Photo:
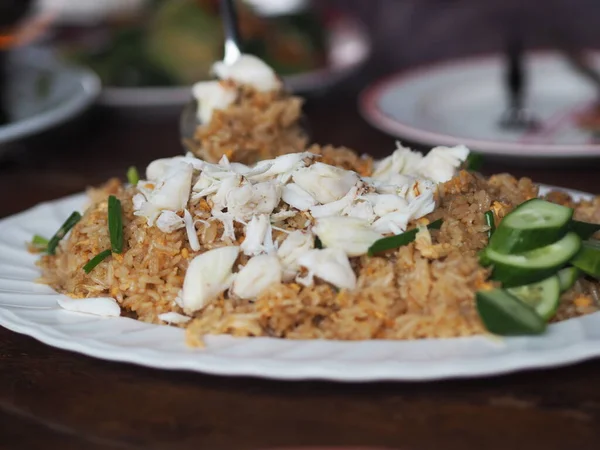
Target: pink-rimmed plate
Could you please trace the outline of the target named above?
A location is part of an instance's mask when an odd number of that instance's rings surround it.
[[[401,139],[429,146],[463,144],[477,151],[496,156],[534,158],[594,158],[600,156],[600,142],[588,131],[579,126],[578,116],[592,105],[597,96],[596,88],[585,79],[575,73],[557,52],[536,52],[528,54],[526,63],[528,74],[527,106],[542,125],[535,131],[509,131],[498,126],[499,119],[506,106],[506,94],[503,83],[504,67],[502,55],[495,55],[462,59],[417,68],[390,76],[367,88],[359,98],[362,115],[374,126]],[[600,52],[590,52],[589,57],[593,64],[600,68]]]

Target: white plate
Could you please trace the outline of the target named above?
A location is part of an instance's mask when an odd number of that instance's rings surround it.
[[[7,65],[7,109],[11,121],[0,127],[0,144],[35,134],[64,122],[80,113],[94,101],[100,92],[100,81],[94,73],[86,69],[61,64],[47,51],[35,48],[24,48],[13,52],[10,56]],[[45,89],[40,89],[41,83],[47,83]]]
[[[361,22],[347,17],[342,17],[331,24],[328,35],[327,53],[328,65],[320,69],[284,77],[285,86],[294,93],[302,94],[327,88],[332,86],[351,74],[363,64],[371,52],[371,42],[368,34]],[[191,86],[173,87],[120,88],[114,87],[104,87],[98,102],[106,106],[122,108],[133,107],[179,107],[189,101],[191,94]]]
[[[298,341],[269,338],[235,338],[228,336],[212,336],[207,338],[207,347],[203,350],[185,348],[183,331],[172,327],[147,324],[126,318],[103,318],[58,309],[56,302],[59,295],[48,287],[34,282],[39,273],[34,264],[36,257],[25,250],[25,244],[34,234],[51,235],[71,212],[82,207],[85,196],[77,195],[41,205],[22,213],[0,221],[0,325],[17,332],[29,335],[49,345],[103,359],[128,362],[161,369],[181,369],[221,375],[246,375],[277,379],[325,379],[338,381],[427,380],[500,374],[524,369],[550,367],[573,363],[600,355],[600,312],[552,325],[544,336],[497,339],[478,337],[408,341],[390,341],[378,340],[357,342],[314,340]]]
[[[559,54],[551,53],[533,53],[528,55],[527,64],[529,77],[527,106],[543,125],[538,132],[507,131],[498,126],[499,119],[506,106],[506,94],[502,80],[504,69],[503,59],[499,55],[460,60],[419,68],[391,76],[366,89],[361,96],[360,105],[364,117],[374,126],[398,137],[429,146],[463,144],[480,152],[500,156],[540,158],[600,157],[600,145],[593,143],[591,134],[576,127],[575,115],[590,106],[597,96],[595,87],[573,71]],[[589,53],[592,62],[600,69],[600,53]]]

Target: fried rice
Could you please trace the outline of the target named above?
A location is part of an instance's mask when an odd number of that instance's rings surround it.
[[[209,162],[217,162],[224,155],[233,161],[249,164],[283,154],[303,151],[309,142],[301,122],[303,100],[299,97],[291,95],[283,91],[260,92],[248,86],[242,85],[236,87],[238,93],[235,103],[225,109],[215,111],[210,123],[197,127],[194,138],[185,142],[187,149],[199,158]]]
[[[517,179],[505,173],[488,178],[461,170],[454,178],[438,187],[438,208],[424,219],[426,223],[440,218],[444,221],[440,230],[420,229],[415,242],[374,257],[362,256],[350,259],[357,278],[357,289],[340,290],[318,279],[313,286],[302,286],[295,282],[274,284],[253,302],[224,294],[197,313],[185,327],[189,345],[200,345],[205,334],[231,334],[235,336],[267,336],[292,339],[410,339],[467,336],[485,332],[474,305],[475,291],[494,284],[489,279],[489,270],[479,265],[477,254],[488,242],[484,212],[493,210],[498,221],[517,205],[538,195],[537,188],[528,178]],[[68,238],[61,243],[55,256],[43,255],[39,262],[43,275],[40,281],[73,298],[108,296],[114,297],[127,314],[145,322],[163,323],[157,316],[168,311],[184,312],[175,302],[190,261],[198,254],[217,247],[241,243],[244,239],[242,227],[238,229],[238,241],[222,240],[223,226],[216,222],[197,223],[196,227],[201,247],[196,253],[191,248],[182,229],[166,234],[146,224],[144,218],[133,215],[132,199],[137,189],[112,180],[101,188],[90,191],[91,204]],[[123,204],[125,251],[101,263],[88,275],[81,268],[92,257],[110,244],[106,217],[108,195],[116,195]],[[554,320],[561,320],[597,311],[600,305],[598,283],[582,279],[562,295],[560,308]],[[576,218],[600,220],[600,198],[577,203],[563,193],[554,193],[547,196],[548,200],[575,207]],[[191,207],[192,214],[206,218],[210,217],[210,208],[202,201]],[[289,218],[278,225],[286,229],[300,228],[301,219]],[[274,241],[282,241],[284,233],[274,230]],[[247,262],[247,257],[241,254],[237,262],[242,265]],[[347,164],[343,156],[339,163]]]
[[[144,213],[155,185],[151,177],[135,186],[113,180],[89,192],[89,205],[82,217],[52,255],[43,255],[37,262],[43,273],[40,281],[75,299],[109,297],[119,303],[121,314],[154,324],[171,323],[186,328],[187,343],[200,347],[206,334],[230,334],[236,336],[266,336],[291,339],[335,339],[346,340],[446,338],[487,333],[475,306],[475,292],[501,286],[490,278],[490,269],[480,265],[478,253],[488,245],[489,226],[484,215],[491,210],[497,224],[519,204],[538,196],[538,188],[530,179],[501,174],[486,178],[474,172],[456,169],[461,162],[452,153],[468,154],[467,148],[438,148],[432,160],[418,162],[425,157],[402,147],[381,162],[344,147],[308,145],[308,138],[302,127],[302,100],[279,89],[264,91],[228,80],[200,85],[205,101],[226,102],[228,106],[211,110],[210,121],[199,126],[193,139],[186,143],[188,150],[202,161],[183,156],[184,170],[170,175],[172,179],[188,176],[188,183],[170,190],[178,198],[184,189],[184,204],[168,209],[168,232],[157,225],[159,213]],[[296,201],[308,198],[322,210],[335,207],[354,189],[356,198],[383,194],[374,183],[393,166],[394,189],[405,187],[403,201],[413,195],[415,201],[424,196],[419,190],[431,185],[429,209],[405,219],[401,226],[391,223],[385,231],[369,229],[366,234],[383,236],[418,228],[415,240],[408,244],[370,257],[366,251],[341,253],[354,286],[348,289],[311,272],[307,265],[297,265],[295,276],[272,283],[250,298],[236,294],[235,289],[224,288],[206,302],[191,310],[181,299],[189,269],[199,257],[217,249],[235,246],[237,256],[233,264],[237,277],[258,253],[238,252],[250,234],[250,217],[235,218],[228,227],[222,216],[232,213],[224,202],[217,210],[213,201],[223,189],[223,197],[235,189],[254,189],[248,174],[263,176],[272,169],[249,165],[282,155],[296,157],[302,171],[318,163],[326,178],[343,171],[340,183],[350,182],[342,192],[326,201],[315,200],[321,194],[311,187],[312,180],[300,187],[294,177]],[[294,232],[315,229],[318,218],[309,207],[292,207],[293,202],[279,193],[267,214],[272,253]],[[582,277],[561,298],[554,322],[600,310],[599,283]],[[124,246],[87,273],[82,268],[101,251],[111,248],[107,213],[109,195],[121,200]],[[600,224],[600,197],[578,203],[565,193],[553,192],[546,196],[546,200],[573,208],[576,219]],[[229,168],[237,184],[212,186],[198,175],[194,182],[191,176],[209,165]],[[278,189],[285,189],[292,175],[277,174]],[[274,73],[254,61],[275,87]],[[185,321],[169,322],[163,314],[179,314]],[[158,160],[152,171],[165,171],[165,160]],[[422,226],[442,219],[440,230]],[[410,168],[423,170],[415,175],[403,171]],[[333,189],[332,184],[322,184],[319,189]],[[365,211],[353,210],[359,216]]]

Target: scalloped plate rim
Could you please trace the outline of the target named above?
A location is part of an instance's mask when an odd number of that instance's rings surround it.
[[[577,363],[600,355],[600,338],[585,336],[585,327],[588,321],[600,326],[600,312],[550,326],[553,336],[503,339],[496,342],[482,336],[447,339],[429,339],[417,341],[294,341],[269,338],[233,338],[229,336],[207,336],[207,350],[184,348],[183,343],[183,331],[175,329],[171,333],[181,337],[181,341],[172,343],[176,351],[148,348],[139,344],[126,346],[103,341],[102,336],[77,336],[76,340],[59,326],[42,323],[19,315],[33,311],[42,316],[58,314],[62,317],[74,319],[79,315],[98,324],[101,320],[110,325],[112,320],[131,321],[126,318],[108,319],[68,312],[51,305],[47,308],[10,307],[0,305],[0,325],[15,332],[27,335],[54,347],[110,361],[130,363],[151,368],[192,371],[221,376],[245,376],[285,380],[326,380],[344,382],[401,381],[420,381],[500,375],[518,371],[561,366]],[[480,354],[434,360],[386,358],[380,359],[354,359],[340,356],[351,354],[353,349],[407,349],[421,347],[482,345],[501,350],[513,339],[523,343],[522,348],[497,354],[487,350]],[[42,203],[20,213],[0,220],[0,228],[14,227],[32,215],[46,214],[44,208],[50,207],[56,209],[78,204],[83,205],[85,194],[77,194],[57,200]],[[553,349],[527,348],[527,344],[570,333],[562,329],[583,327],[582,336],[577,340]],[[286,358],[282,356],[291,350],[301,350],[322,346],[329,349],[321,359],[301,358]],[[246,347],[264,347],[260,357],[235,355],[235,350]],[[165,326],[144,324],[139,330],[149,335]],[[557,188],[578,196],[590,196],[580,191]],[[221,353],[228,350],[234,350],[234,355]],[[271,345],[276,348],[274,353],[268,351]],[[43,294],[49,298],[61,295]]]

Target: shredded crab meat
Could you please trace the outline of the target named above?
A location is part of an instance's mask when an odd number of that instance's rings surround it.
[[[435,195],[438,183],[449,179],[469,153],[461,147],[450,149],[434,148],[426,157],[400,146],[391,156],[377,163],[372,177],[361,177],[358,173],[317,161],[319,156],[308,152],[288,154],[250,166],[230,161],[224,155],[217,164],[205,162],[190,155],[153,161],[146,170],[147,180],[139,180],[133,200],[134,214],[146,218],[148,226],[155,226],[166,234],[184,228],[190,248],[194,253],[203,250],[198,234],[215,233],[213,220],[220,224],[218,239],[225,245],[239,245],[227,253],[209,251],[197,256],[189,265],[180,299],[185,311],[194,311],[203,308],[221,293],[229,289],[239,298],[254,299],[274,280],[288,282],[292,280],[311,285],[315,276],[339,288],[352,289],[357,283],[349,259],[366,254],[370,246],[384,236],[404,232],[410,223],[432,212],[436,204]],[[249,261],[238,270],[233,264],[240,251]],[[314,243],[317,236],[325,249],[314,249]],[[202,232],[194,227],[197,222],[204,224]],[[196,221],[189,210],[195,205],[196,210]],[[276,238],[274,231],[288,236]],[[259,277],[259,265],[266,276]],[[237,284],[232,282],[236,275],[240,277]]]
[[[116,317],[120,316],[121,308],[115,299],[106,297],[89,298],[81,299],[73,299],[66,297],[60,297],[57,301],[58,305],[63,309],[70,311],[106,317]]]
[[[233,294],[244,299],[255,299],[263,291],[273,284],[281,283],[283,274],[282,265],[278,257],[274,255],[261,254],[253,257],[240,270],[236,275],[232,290]]]
[[[194,251],[198,251],[201,249],[197,233],[195,227],[193,219],[188,209],[185,209],[183,218],[190,247]]]
[[[233,246],[227,246],[211,250],[195,257],[190,263],[185,278],[181,296],[181,301],[184,311],[192,313],[205,307],[208,303],[230,287],[234,278],[232,271],[233,266],[239,254],[239,247]]]

